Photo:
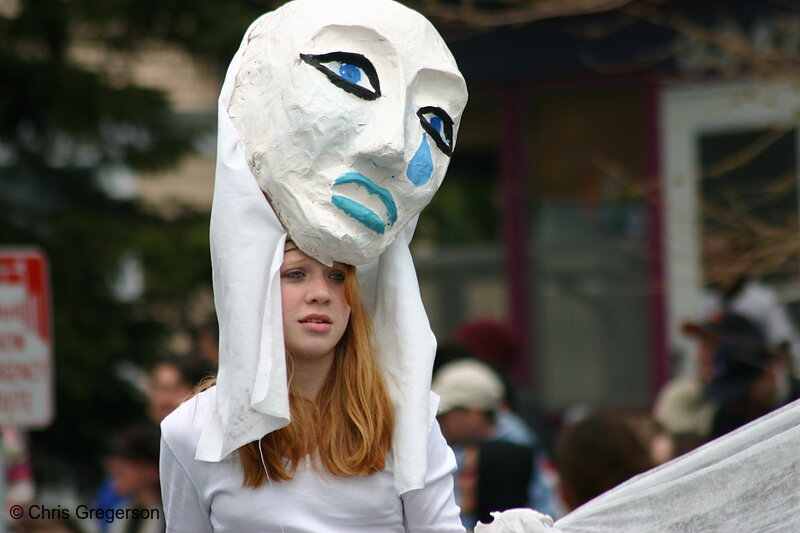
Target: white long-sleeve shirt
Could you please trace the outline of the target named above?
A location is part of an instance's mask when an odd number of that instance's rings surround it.
[[[447,445],[435,420],[431,428],[428,449],[428,464],[425,487],[398,496],[394,488],[392,453],[388,456],[386,470],[366,477],[338,478],[316,471],[309,461],[300,466],[291,481],[274,481],[256,489],[242,487],[242,472],[238,454],[232,454],[218,463],[194,460],[194,456],[202,426],[217,390],[211,388],[183,404],[162,422],[161,481],[168,533],[302,533],[375,532],[464,533],[453,496],[453,474],[456,465],[453,453]]]

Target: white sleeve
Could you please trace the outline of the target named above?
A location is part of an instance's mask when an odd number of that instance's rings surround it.
[[[431,428],[428,449],[428,463],[424,488],[407,492],[401,496],[407,530],[416,533],[465,533],[459,515],[459,509],[454,500],[454,489],[453,474],[456,469],[456,459],[445,440],[435,419]]]
[[[201,498],[197,488],[178,457],[174,454],[167,441],[162,436],[160,456],[160,476],[162,492],[163,505],[167,526],[166,533],[213,533],[213,528],[210,521],[210,510],[208,506]]]

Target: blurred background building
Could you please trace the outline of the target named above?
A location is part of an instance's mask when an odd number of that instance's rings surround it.
[[[560,409],[578,403],[615,407],[646,407],[670,374],[690,364],[694,347],[679,326],[705,313],[704,286],[715,268],[725,275],[762,277],[779,286],[782,303],[796,299],[797,266],[798,92],[796,55],[800,44],[800,2],[566,1],[479,4],[432,2],[422,7],[444,27],[472,93],[447,181],[420,225],[422,236],[448,235],[447,227],[460,223],[462,243],[448,242],[428,256],[419,249],[417,264],[435,330],[445,338],[463,319],[483,314],[511,322],[523,349],[517,370],[548,409]],[[708,249],[713,237],[739,243],[736,256]]]

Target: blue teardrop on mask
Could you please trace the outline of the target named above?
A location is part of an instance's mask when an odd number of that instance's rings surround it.
[[[420,146],[410,162],[406,173],[408,178],[414,185],[419,186],[424,185],[430,178],[433,172],[433,165],[431,153],[427,140],[427,134],[423,133],[422,140]]]

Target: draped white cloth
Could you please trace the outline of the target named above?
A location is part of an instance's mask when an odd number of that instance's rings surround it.
[[[678,533],[745,532],[749,533],[800,532],[800,401],[796,401],[696,450],[634,478],[587,503],[550,526],[533,516],[526,517],[525,522],[505,527],[497,520],[489,526],[478,531],[485,533],[626,533],[671,532]]]

